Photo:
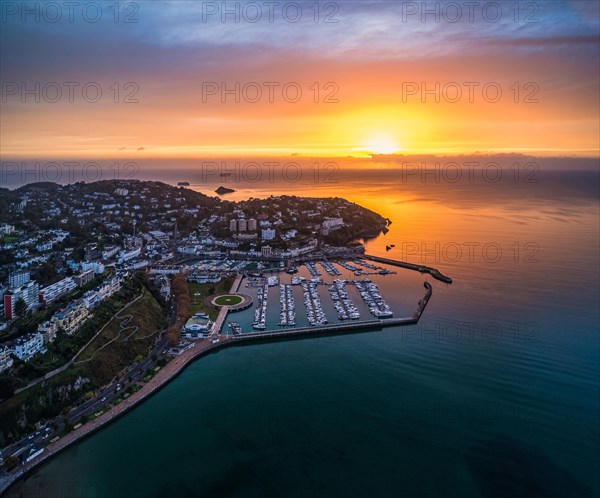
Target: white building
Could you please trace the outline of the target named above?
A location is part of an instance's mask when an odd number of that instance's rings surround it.
[[[46,303],[50,303],[52,302],[61,296],[77,288],[77,284],[75,283],[74,279],[70,277],[67,277],[59,281],[40,290],[39,297],[41,302]]]
[[[22,361],[27,361],[36,354],[42,350],[44,343],[43,336],[40,332],[36,332],[17,339],[13,347],[14,355]]]
[[[25,270],[24,270],[14,272],[9,275],[9,289],[15,289],[21,287],[26,284],[30,281],[30,272]]]
[[[166,240],[168,239],[168,235],[165,232],[157,230],[153,230],[155,231],[149,231],[148,234],[152,237],[157,240]]]
[[[273,240],[275,237],[275,230],[271,228],[265,228],[267,229],[262,229],[262,239],[265,240]]]
[[[85,305],[84,301],[81,299],[71,303],[65,308],[55,313],[52,319],[57,325],[58,327],[63,329],[67,334],[72,335],[82,326],[89,316],[89,312]]]
[[[344,222],[342,218],[326,218],[322,224],[322,228],[330,230],[334,230],[343,226]]]
[[[9,235],[15,232],[15,227],[11,225],[5,223],[5,224],[0,225],[0,233],[4,234],[5,235]]]
[[[246,231],[247,229],[247,220],[243,219],[239,219],[238,222],[238,230],[241,231]]]
[[[313,239],[313,240],[309,241],[306,245],[296,248],[291,249],[283,254],[284,257],[297,257],[314,251],[317,247],[317,241]]]
[[[190,245],[186,246],[182,246],[177,248],[177,252],[184,254],[190,255],[194,255],[198,253],[198,246],[196,245]]]
[[[91,290],[87,292],[82,296],[82,299],[85,305],[88,310],[91,310],[99,304],[101,300],[99,293],[96,291]]]
[[[107,260],[115,256],[119,253],[120,249],[120,247],[116,245],[112,245],[114,246],[107,246],[102,252],[102,258],[103,260]]]
[[[50,320],[38,325],[37,331],[43,335],[44,344],[48,344],[53,342],[56,338],[57,333],[58,329],[57,323]]]
[[[237,230],[237,221],[236,219],[233,219],[230,221],[229,228],[231,232],[236,232]]]
[[[44,252],[49,251],[51,250],[53,246],[53,242],[51,241],[47,242],[44,242],[36,245],[35,247],[38,252]]]
[[[237,236],[239,240],[250,240],[257,239],[257,233],[242,233],[244,234],[240,234]]]
[[[121,251],[119,254],[119,260],[118,258],[119,263],[124,263],[122,262],[128,261],[137,257],[141,254],[141,247],[138,247],[130,251]]]
[[[0,346],[0,372],[12,367],[14,362],[11,356],[13,351],[7,346]]]
[[[39,305],[39,285],[33,281],[29,281],[26,285],[12,290],[7,294],[4,295],[4,313],[6,318],[11,319],[15,317],[15,307],[20,298],[25,302],[27,308],[25,309],[29,310]]]
[[[103,300],[111,296],[120,289],[120,281],[117,276],[113,276],[101,284],[97,289],[100,299]]]
[[[249,219],[247,225],[248,232],[249,231],[256,231],[257,229],[257,220],[255,219]]]
[[[83,261],[80,265],[81,271],[84,272],[91,269],[95,274],[100,274],[104,272],[105,271],[105,267],[103,263],[96,261]]]

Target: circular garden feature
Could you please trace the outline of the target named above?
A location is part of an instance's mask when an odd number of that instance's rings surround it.
[[[238,295],[225,294],[227,295],[223,295],[216,297],[213,301],[213,303],[218,306],[237,306],[243,302],[243,296]]]
[[[233,294],[229,293],[222,293],[209,296],[205,299],[205,304],[213,308],[218,308],[227,307],[230,312],[240,311],[249,308],[252,304],[253,300],[251,296],[246,294],[240,293]]]

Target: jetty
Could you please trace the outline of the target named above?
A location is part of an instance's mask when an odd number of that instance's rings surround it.
[[[434,278],[445,283],[451,284],[453,279],[443,274],[438,270],[434,268],[423,265],[414,264],[376,256],[364,254],[362,257],[369,260],[390,265],[409,269],[423,273],[428,273]]]

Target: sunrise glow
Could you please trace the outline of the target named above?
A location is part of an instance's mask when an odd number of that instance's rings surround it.
[[[588,62],[597,59],[597,2],[547,3],[538,23],[517,23],[507,14],[493,25],[478,16],[473,22],[439,23],[429,32],[416,15],[396,25],[392,19],[403,19],[395,2],[345,2],[336,15],[338,22],[326,24],[305,16],[298,22],[223,23],[218,15],[203,16],[201,2],[146,2],[140,5],[139,24],[116,23],[106,16],[98,23],[86,23],[84,32],[77,23],[43,23],[21,23],[10,15],[0,34],[2,45],[2,140],[0,152],[4,158],[58,157],[135,158],[285,155],[358,156],[418,152],[471,153],[479,150],[596,156],[599,149],[597,65]],[[100,34],[104,45],[90,65],[86,39]],[[55,37],[53,46],[44,42],[48,31]],[[31,51],[31,62],[23,65],[22,57]],[[378,26],[374,38],[370,26]]]

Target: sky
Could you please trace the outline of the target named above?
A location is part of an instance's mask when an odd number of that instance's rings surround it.
[[[258,156],[367,156],[371,154],[462,154],[480,152],[597,157],[599,152],[600,2],[560,0],[526,2],[433,2],[349,1],[327,2],[231,2],[163,1],[115,2],[20,2],[1,0],[0,77],[2,87],[0,120],[1,158],[195,158],[237,155]]]

